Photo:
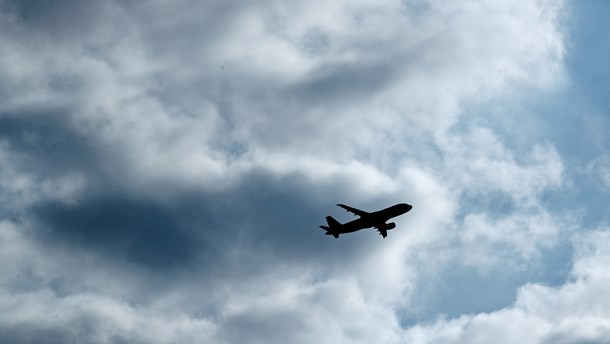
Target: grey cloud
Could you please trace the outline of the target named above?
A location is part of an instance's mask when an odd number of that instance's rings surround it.
[[[20,163],[20,167],[41,175],[50,176],[55,176],[73,169],[83,169],[92,172],[98,171],[99,155],[99,150],[91,140],[70,127],[69,121],[74,110],[67,107],[36,109],[25,109],[6,113],[0,116],[0,136],[8,145],[9,150],[25,160]]]
[[[555,343],[558,344],[606,344],[610,343],[610,339],[607,338],[610,336],[610,329],[601,325],[596,329],[595,329],[593,334],[582,334],[572,332],[576,329],[563,330],[559,330],[545,338],[540,343],[547,344]]]
[[[186,264],[199,251],[208,251],[212,248],[199,245],[193,233],[188,233],[177,216],[150,202],[133,200],[125,197],[106,196],[100,199],[86,199],[77,205],[67,205],[51,203],[37,205],[34,212],[50,233],[40,236],[46,240],[52,239],[62,243],[70,242],[76,246],[84,245],[89,249],[106,251],[109,256],[124,256],[138,263],[163,268],[166,264],[170,266]],[[212,230],[218,230],[213,225],[205,224]],[[218,252],[207,252],[211,256]]]
[[[49,56],[53,54],[55,49],[61,47],[76,46],[75,42],[92,46],[101,41],[105,42],[112,36],[102,30],[107,16],[112,14],[113,10],[111,2],[84,0],[86,1],[64,0],[50,2],[38,0],[3,0],[0,4],[5,10],[6,17],[11,19],[2,26],[12,34],[20,37],[25,45],[37,45],[46,49],[45,53]]]
[[[285,180],[277,180],[264,176],[255,176],[246,179],[241,187],[218,194],[178,194],[171,199],[171,204],[136,198],[123,194],[111,192],[97,196],[84,195],[82,202],[67,205],[60,202],[45,202],[34,205],[33,210],[41,226],[40,240],[87,247],[102,252],[110,257],[119,256],[143,265],[162,269],[166,267],[186,267],[196,264],[224,266],[229,258],[226,253],[229,247],[241,247],[246,250],[257,250],[261,258],[267,256],[265,263],[280,259],[285,263],[291,261],[298,265],[356,255],[355,248],[363,244],[362,240],[357,240],[339,249],[317,228],[329,206],[310,204],[305,197],[308,186]],[[243,262],[244,266],[238,270],[248,271],[252,262]],[[115,189],[111,185],[99,185],[97,189]],[[316,255],[310,254],[315,247]]]
[[[18,344],[25,343],[39,343],[43,344],[66,343],[77,342],[79,338],[85,340],[89,336],[78,335],[72,332],[75,328],[62,328],[58,327],[49,329],[44,329],[34,328],[34,326],[24,325],[8,327],[7,328],[0,326],[0,340],[7,343],[14,343]]]
[[[400,68],[396,60],[387,59],[382,61],[357,63],[333,63],[319,67],[315,70],[301,83],[289,89],[288,95],[300,100],[303,104],[299,107],[307,108],[305,104],[323,104],[330,105],[334,103],[341,104],[350,104],[357,103],[374,94],[384,87],[390,87],[393,81],[400,78]]]
[[[78,28],[82,29],[92,25],[91,19],[100,16],[99,9],[103,7],[102,2],[92,1],[87,1],[65,0],[57,1],[52,4],[45,1],[37,0],[25,0],[21,1],[3,0],[3,7],[9,11],[17,14],[19,18],[27,25],[43,30],[59,31],[53,33],[60,35],[65,35],[70,33],[68,31]]]
[[[71,120],[70,113],[75,111],[67,108],[47,111],[21,111],[16,114],[7,114],[0,118],[0,136],[9,143],[10,150],[17,159],[12,161],[15,168],[32,173],[41,182],[54,179],[72,171],[81,171],[87,176],[87,187],[76,195],[77,201],[69,204],[62,200],[43,199],[32,204],[30,210],[40,225],[39,240],[77,247],[83,245],[110,258],[119,257],[144,265],[163,269],[205,263],[224,264],[226,248],[248,242],[246,248],[290,260],[311,262],[342,256],[364,242],[357,240],[342,249],[333,249],[333,243],[317,228],[336,202],[314,205],[309,199],[314,194],[329,192],[289,177],[277,178],[263,171],[253,172],[232,188],[218,193],[199,191],[188,192],[172,191],[171,203],[146,198],[138,187],[133,187],[121,172],[120,166],[111,169],[106,166],[124,162],[120,152],[78,132]],[[319,248],[316,255],[310,255],[313,247]]]
[[[77,194],[75,203],[43,198],[31,205],[27,212],[34,216],[39,226],[35,237],[49,244],[92,250],[110,259],[123,259],[144,266],[160,269],[188,269],[197,264],[198,268],[212,273],[228,263],[227,248],[245,245],[244,250],[257,250],[265,263],[281,257],[281,261],[294,261],[297,265],[310,264],[322,260],[332,261],[365,242],[357,239],[342,249],[336,249],[317,227],[334,203],[314,205],[308,199],[312,193],[329,192],[289,178],[276,178],[263,171],[250,174],[233,188],[219,193],[199,191],[188,192],[172,191],[171,202],[154,200],[140,194],[142,190],[130,185],[129,179],[122,174],[120,166],[110,169],[106,166],[124,162],[120,152],[78,132],[71,120],[72,109],[37,111],[32,110],[6,114],[0,118],[0,134],[16,158],[12,162],[15,169],[33,174],[39,182],[52,180],[72,171],[82,171],[87,177],[87,186]],[[237,273],[247,274],[255,262],[242,262],[236,269]],[[312,248],[317,248],[316,256],[311,254]]]
[[[5,81],[1,95],[8,105],[0,120],[0,134],[11,179],[26,178],[28,188],[17,196],[8,191],[0,199],[19,201],[15,223],[23,224],[22,238],[46,253],[36,261],[14,259],[33,271],[22,279],[27,286],[2,291],[3,302],[20,295],[37,305],[54,304],[64,319],[43,327],[35,315],[21,322],[3,318],[1,336],[12,342],[56,341],[125,342],[199,342],[200,326],[232,332],[204,338],[219,342],[261,341],[267,331],[278,331],[272,339],[285,342],[294,331],[303,335],[293,341],[312,342],[331,332],[338,342],[362,338],[390,338],[396,342],[395,304],[409,305],[412,283],[422,283],[410,267],[434,268],[435,259],[407,260],[430,248],[430,256],[441,253],[423,237],[444,231],[423,220],[421,228],[405,228],[383,242],[373,231],[334,240],[317,228],[328,214],[340,217],[333,204],[356,198],[364,209],[386,206],[387,198],[411,197],[405,185],[417,186],[430,205],[437,205],[446,194],[443,184],[436,194],[434,175],[406,180],[396,176],[401,167],[424,173],[427,154],[442,162],[453,151],[436,147],[433,152],[393,153],[392,138],[402,146],[407,135],[417,148],[434,146],[427,134],[418,136],[419,114],[431,111],[430,127],[438,127],[435,111],[452,120],[456,116],[451,100],[460,98],[463,78],[481,86],[444,55],[446,50],[479,69],[479,57],[450,38],[425,37],[422,42],[400,40],[407,25],[400,10],[380,8],[378,12],[359,8],[356,19],[351,2],[339,3],[337,13],[348,13],[351,19],[329,17],[325,28],[300,19],[325,13],[317,2],[297,8],[290,2],[284,26],[274,26],[275,2],[240,3],[223,1],[137,2],[56,2],[30,1],[3,1],[17,17],[2,23],[7,47],[21,51],[0,60]],[[84,182],[67,197],[56,197],[43,187],[74,171],[82,174]],[[429,81],[422,89],[399,88],[411,70]],[[384,175],[375,158],[387,156],[394,172]],[[455,22],[432,29],[432,37],[460,27]],[[432,17],[436,10],[416,2],[414,11]],[[489,310],[489,303],[472,308],[456,307],[455,314],[466,309]],[[64,269],[41,264],[59,264],[76,259]],[[33,296],[37,291],[51,295],[46,301]],[[416,60],[433,56],[430,67]],[[501,52],[520,62],[520,53]],[[437,163],[433,168],[444,171],[453,167]],[[510,160],[510,164],[520,173],[522,164]],[[118,314],[127,318],[128,327],[122,327]],[[421,240],[422,245],[410,245],[410,239]],[[498,181],[492,170],[489,185]],[[451,244],[447,235],[439,246]],[[391,295],[381,301],[375,293]],[[436,92],[448,86],[449,94]],[[498,196],[497,207],[505,200]],[[307,296],[320,293],[320,299]]]

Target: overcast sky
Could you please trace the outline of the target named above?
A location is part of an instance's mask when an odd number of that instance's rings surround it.
[[[0,0],[0,343],[610,343],[610,151],[610,3],[606,1],[429,1],[419,0],[254,1],[187,0],[165,1]],[[396,219],[397,226],[384,240],[372,229],[334,238],[317,228],[328,214],[343,222],[354,218],[335,205],[340,202],[372,212],[399,202],[413,204],[414,210]]]

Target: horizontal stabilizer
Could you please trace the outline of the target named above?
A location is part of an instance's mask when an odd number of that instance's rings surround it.
[[[332,235],[336,238],[340,237],[339,236],[339,234],[335,232],[332,232],[329,227],[325,226],[318,226],[321,228],[326,231],[325,235]]]
[[[340,229],[342,225],[336,220],[331,216],[327,216],[326,219],[328,226],[319,226],[326,231],[326,235],[332,235],[336,238],[340,237],[339,236],[339,229]]]

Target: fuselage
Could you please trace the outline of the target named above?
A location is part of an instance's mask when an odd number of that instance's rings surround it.
[[[411,205],[405,203],[401,203],[379,211],[370,213],[368,216],[363,216],[359,218],[341,225],[338,232],[341,233],[349,233],[368,228],[377,227],[385,224],[390,219],[406,213],[412,209]]]

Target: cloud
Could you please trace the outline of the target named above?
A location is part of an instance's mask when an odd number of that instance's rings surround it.
[[[219,4],[200,4],[186,12],[190,2],[179,2],[174,13],[184,13],[157,21],[144,17],[168,9],[154,5],[117,8],[118,20],[131,18],[131,25],[115,27],[102,21],[92,21],[105,31],[124,30],[117,41],[90,42],[86,34],[69,41],[65,49],[49,48],[50,62],[37,57],[36,50],[19,53],[20,42],[11,42],[18,52],[12,52],[23,70],[19,75],[9,69],[5,73],[28,85],[27,94],[54,99],[74,99],[68,95],[56,93],[62,89],[36,86],[59,83],[66,85],[66,92],[76,92],[78,118],[75,122],[84,134],[96,137],[104,144],[119,143],[138,176],[157,171],[161,179],[208,179],[204,186],[224,184],[227,177],[251,166],[263,165],[269,153],[297,154],[308,158],[313,155],[332,161],[344,156],[384,157],[405,139],[433,130],[441,132],[453,124],[459,113],[459,103],[488,89],[499,91],[511,80],[535,84],[551,78],[560,67],[562,48],[554,27],[556,7],[546,12],[514,6],[471,6],[455,9],[431,6],[424,11],[396,3],[380,6],[339,3],[324,11],[319,11],[321,3],[299,4],[296,8],[271,4],[256,9],[245,7],[230,12],[219,10]],[[327,54],[311,56],[300,50],[301,41],[311,30],[318,31],[331,43]],[[226,34],[211,35],[207,29],[218,30],[213,21],[194,19],[209,12],[218,13],[213,17],[228,19]],[[304,62],[281,68],[289,59],[277,52],[284,51]],[[393,47],[373,55],[376,46]],[[531,39],[523,40],[520,32],[528,32]],[[50,66],[53,73],[45,73],[42,66]],[[295,10],[302,15],[287,20]],[[494,30],[471,26],[475,22]],[[60,82],[68,74],[73,82]],[[530,32],[540,32],[539,40]]]
[[[447,135],[441,138],[440,146],[444,148],[448,165],[447,171],[459,171],[459,173],[452,173],[446,177],[455,180],[456,187],[461,189],[470,194],[477,195],[481,193],[489,193],[498,192],[511,197],[513,202],[520,204],[538,198],[541,192],[561,186],[563,178],[563,166],[561,158],[555,149],[550,144],[534,146],[530,152],[519,152],[519,157],[506,147],[495,134],[486,128],[476,127],[471,130],[457,135]]]
[[[592,161],[587,165],[586,169],[589,175],[593,174],[596,179],[600,180],[603,185],[610,188],[610,159],[607,155],[603,155],[598,157]]]
[[[562,237],[563,225],[542,202],[545,193],[563,186],[565,169],[560,153],[546,141],[516,152],[489,126],[471,120],[470,106],[492,101],[524,86],[551,91],[563,78],[562,4],[547,2],[444,4],[393,1],[382,5],[371,1],[238,3],[181,1],[170,3],[61,2],[51,7],[35,1],[2,1],[0,22],[0,190],[2,229],[3,279],[0,302],[15,312],[0,318],[1,335],[9,342],[59,341],[116,342],[315,342],[401,342],[407,336],[427,336],[432,330],[420,324],[405,332],[403,315],[416,315],[428,290],[440,290],[442,271],[452,266],[497,271],[506,259],[532,264]],[[405,201],[416,206],[391,234],[391,240],[378,240],[372,231],[331,241],[316,228],[327,214],[339,217],[330,206],[345,201],[370,210]],[[494,314],[463,317],[438,325],[459,334],[462,325]],[[496,313],[525,320],[528,310],[507,310]]]
[[[534,283],[528,284],[520,288],[516,300],[512,306],[495,312],[472,315],[464,315],[456,319],[448,320],[441,319],[431,325],[417,325],[407,330],[405,339],[409,342],[420,343],[440,342],[449,343],[467,342],[480,343],[491,341],[503,343],[513,343],[517,341],[533,343],[606,343],[610,327],[607,301],[604,290],[610,275],[607,267],[609,230],[602,229],[576,238],[576,253],[570,281],[559,287],[551,287]]]

